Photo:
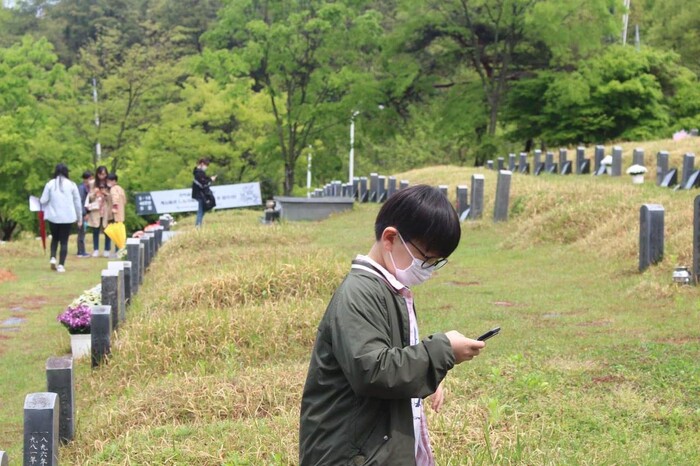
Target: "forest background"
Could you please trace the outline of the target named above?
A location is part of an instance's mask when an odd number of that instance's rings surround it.
[[[36,219],[27,209],[27,196],[38,195],[58,162],[68,163],[73,180],[103,164],[118,174],[128,193],[190,187],[193,166],[199,157],[210,157],[219,184],[260,181],[264,199],[276,194],[305,195],[307,155],[313,155],[313,186],[348,177],[349,123],[355,120],[355,174],[375,171],[388,173],[436,164],[479,165],[500,154],[567,145],[664,138],[679,129],[700,127],[700,3],[665,0],[632,1],[628,10],[622,0],[54,0],[4,0],[0,18],[0,238],[7,241],[22,231],[36,231]],[[130,203],[127,222],[132,229],[143,223]],[[627,12],[629,28],[623,42],[623,15]]]

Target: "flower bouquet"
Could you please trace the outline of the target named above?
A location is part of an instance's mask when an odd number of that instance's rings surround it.
[[[638,164],[631,165],[626,171],[627,174],[632,176],[632,180],[634,184],[640,184],[644,182],[644,174],[648,171],[646,167]]]
[[[58,321],[66,327],[71,335],[86,334],[90,334],[91,313],[91,309],[89,305],[82,303],[75,306],[71,305],[67,307],[65,311],[60,314],[57,318]]]

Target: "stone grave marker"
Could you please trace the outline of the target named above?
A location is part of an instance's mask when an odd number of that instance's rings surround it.
[[[396,177],[392,176],[388,176],[388,180],[387,199],[394,195],[396,193],[397,187],[397,182]]]
[[[551,173],[556,170],[555,166],[554,165],[554,155],[553,153],[548,151],[545,155],[545,172],[547,173]]]
[[[368,188],[368,178],[366,177],[360,177],[360,191],[358,200],[362,203],[368,202],[368,195],[369,197]]]
[[[446,185],[439,185],[438,188],[441,193],[446,197],[448,196],[448,186]]]
[[[163,231],[162,227],[156,227],[153,231],[153,233],[155,237],[155,243],[156,251],[157,253],[162,245],[163,239]]]
[[[146,235],[148,234],[144,234],[140,239],[140,241],[144,248],[143,252],[144,260],[144,274],[146,273],[145,272],[148,268],[150,264],[151,260],[150,251],[150,242],[147,236]]]
[[[407,180],[401,180],[400,183],[400,189],[404,189],[408,187],[409,185],[409,181]]]
[[[547,173],[554,174],[556,174],[558,171],[558,164],[556,163],[552,163]]]
[[[564,171],[564,167],[568,160],[568,153],[567,149],[563,148],[559,148],[559,160],[558,165],[560,169],[560,174],[565,174]]]
[[[633,151],[633,166],[634,164],[638,165],[645,166],[644,148],[635,148]]]
[[[700,170],[695,170],[690,176],[683,188],[687,190],[698,187],[700,186]]]
[[[693,254],[692,279],[694,284],[698,285],[700,281],[700,196],[696,196],[694,200],[693,236]]]
[[[91,306],[91,350],[92,368],[96,367],[101,364],[106,357],[110,354],[111,348],[112,310],[110,306],[107,305]]]
[[[533,169],[534,169],[536,173],[539,169],[540,165],[542,162],[542,151],[538,149],[534,151],[533,158]],[[535,174],[539,175],[539,172]]]
[[[669,170],[669,156],[668,152],[664,151],[657,152],[657,162],[656,175],[657,185],[661,185],[666,175]]]
[[[511,172],[515,172],[516,168],[516,156],[514,153],[510,153],[508,157],[508,168]]]
[[[512,172],[509,171],[501,170],[498,175],[494,213],[494,222],[507,221],[508,219],[509,197]]]
[[[337,197],[341,197],[342,195],[342,182],[338,180],[334,180],[332,183],[333,189],[333,196]]]
[[[151,232],[143,234],[149,240],[149,244],[150,252],[149,250],[150,258],[150,263],[152,263],[156,255],[157,251],[155,247],[155,235]]]
[[[56,393],[59,399],[59,437],[62,442],[66,443],[74,438],[75,430],[74,374],[73,371],[73,359],[69,356],[62,357],[51,357],[47,359],[46,365],[47,387],[47,392]]]
[[[58,466],[59,432],[59,417],[58,394],[45,392],[43,393],[31,393],[26,396],[24,406],[24,444],[23,465],[43,465]]]
[[[120,301],[120,291],[119,287],[120,281],[120,275],[118,270],[102,270],[101,277],[101,291],[102,297],[101,302],[103,305],[110,306],[112,313],[112,318],[113,330],[117,329],[119,325]]]
[[[359,177],[354,177],[353,179],[351,196],[355,199],[360,200],[359,195],[360,184],[360,180]]]
[[[639,271],[642,272],[650,266],[659,262],[663,259],[664,251],[664,210],[663,206],[656,204],[643,204],[640,210],[640,238],[639,242],[640,246],[639,257]]]
[[[131,295],[131,282],[132,278],[131,273],[131,263],[128,261],[112,261],[108,263],[108,270],[114,270],[121,271],[123,275],[123,281],[120,280],[120,284],[122,284],[123,293],[122,293],[124,297],[123,301],[125,305],[130,303]],[[121,321],[125,320],[125,315],[124,317]],[[120,313],[121,315],[121,308]]]
[[[479,219],[483,216],[484,200],[484,189],[485,179],[483,174],[474,174],[471,178],[471,197],[469,219]]]
[[[458,185],[456,188],[456,194],[457,204],[456,209],[457,213],[461,221],[463,215],[468,209],[468,187],[465,185]]]
[[[605,150],[604,146],[600,145],[596,145],[594,151],[594,173],[597,174],[599,173],[599,170],[602,164],[602,161],[605,156],[604,154]]]
[[[682,178],[681,185],[685,187],[691,175],[695,170],[694,166],[695,160],[695,153],[685,153],[684,156],[683,161]]]
[[[378,173],[371,173],[370,176],[369,200],[369,202],[378,202],[378,189],[379,177]]]
[[[0,451],[0,466],[9,466],[9,458],[5,451]]]
[[[132,296],[138,293],[139,286],[140,266],[140,240],[135,238],[129,238],[127,241],[127,258],[131,265],[131,288],[130,293]]]
[[[618,177],[622,175],[622,147],[618,146],[613,147],[612,159],[611,172],[611,176]]]
[[[378,202],[380,203],[385,201],[386,199],[386,176],[379,176],[378,179],[377,201]]]
[[[563,175],[570,175],[572,172],[571,161],[565,161],[563,167],[562,165],[561,172],[559,172]]]
[[[697,137],[699,134],[699,129],[697,128],[692,128],[690,131],[690,136]]]
[[[140,262],[139,269],[139,287],[143,282],[145,274],[145,244],[140,240],[139,248],[140,252],[139,257]]]
[[[496,168],[498,171],[506,169],[505,168],[505,161],[504,157],[498,157],[497,159],[497,163]]]
[[[580,166],[580,174],[590,174],[590,159],[586,158],[587,159],[584,159]]]
[[[576,154],[575,173],[578,174],[583,174],[583,173],[582,169],[585,157],[585,147],[581,146],[578,146],[576,150]]]
[[[494,165],[493,160],[487,160],[486,165],[487,163],[487,167],[489,170],[493,170],[494,169]]]
[[[665,175],[660,185],[661,187],[668,188],[672,187],[678,184],[677,177],[678,179],[677,173],[677,169],[673,168],[668,170]]]
[[[518,167],[520,173],[529,173],[529,164],[527,160],[528,153],[523,152],[519,154],[519,163]]]

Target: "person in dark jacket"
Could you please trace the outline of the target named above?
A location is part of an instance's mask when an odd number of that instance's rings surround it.
[[[458,216],[446,197],[437,189],[422,184],[398,191],[382,206],[375,222],[375,242],[368,254],[356,256],[348,274],[335,292],[319,325],[302,397],[300,419],[299,454],[301,465],[435,465],[422,404],[424,398],[433,394],[431,406],[437,411],[443,404],[442,380],[453,366],[477,356],[485,343],[467,338],[455,330],[420,339],[411,288],[427,280],[435,270],[445,265],[448,257],[457,247],[461,234]]]
[[[83,206],[83,228],[78,228],[77,241],[77,257],[83,258],[92,257],[86,252],[85,243],[85,239],[88,216],[88,212],[85,206],[86,200],[88,195],[91,190],[91,186],[94,182],[93,174],[89,171],[85,171],[82,176],[82,183],[78,186],[81,202],[81,206]]]
[[[216,180],[216,175],[210,177],[205,174],[210,162],[209,158],[200,158],[193,172],[194,179],[192,185],[192,192],[191,197],[198,201],[198,208],[195,226],[199,228],[201,226],[206,209],[205,206],[205,195],[210,188],[211,184]]]

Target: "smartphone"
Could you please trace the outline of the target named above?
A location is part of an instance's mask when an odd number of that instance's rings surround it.
[[[495,336],[499,333],[501,328],[499,326],[488,331],[476,339],[478,341],[485,341]]]

